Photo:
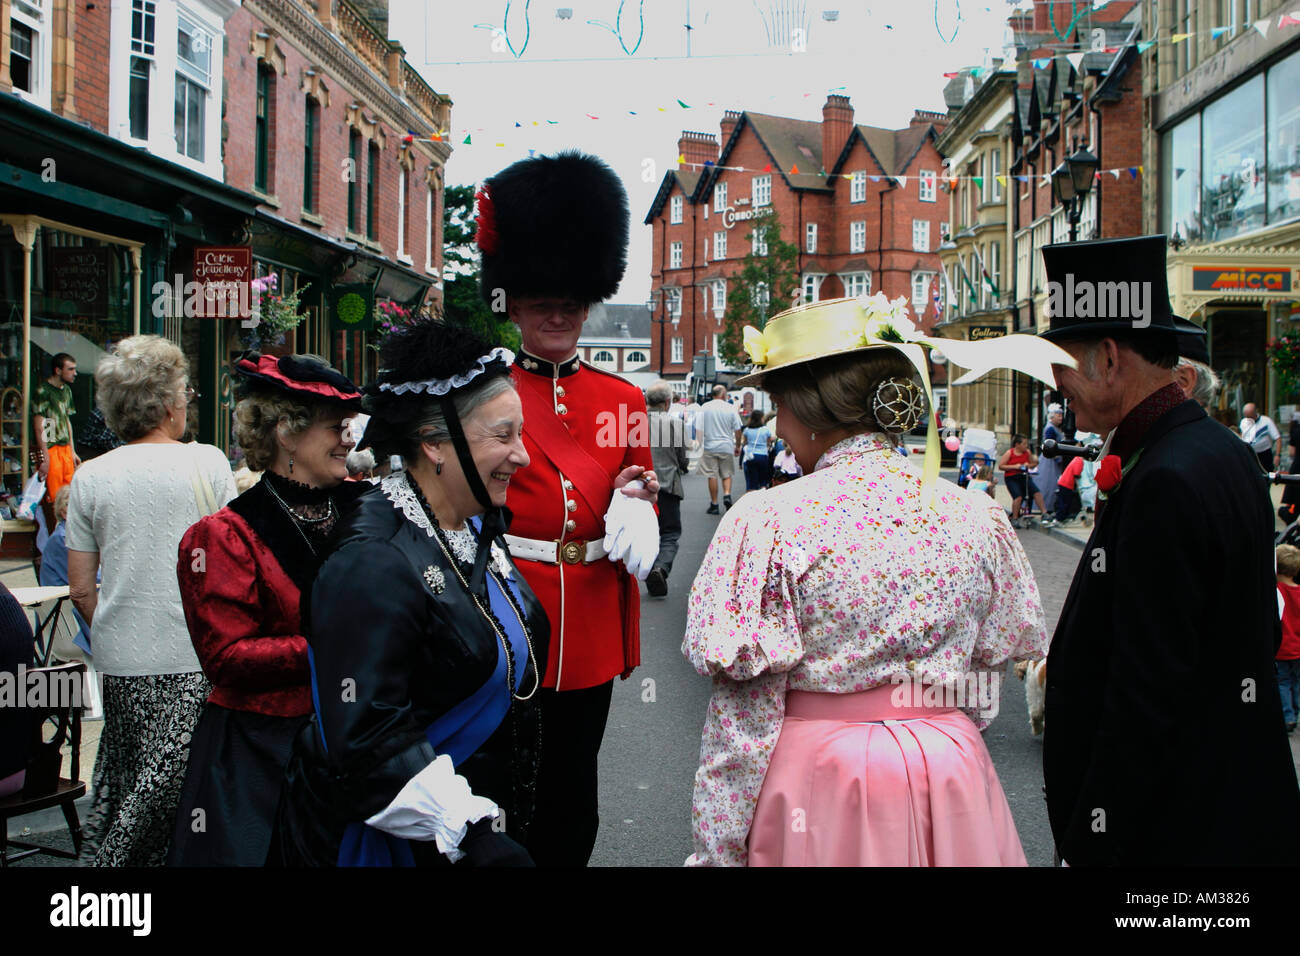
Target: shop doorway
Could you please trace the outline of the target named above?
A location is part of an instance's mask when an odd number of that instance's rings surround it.
[[[1272,415],[1266,385],[1266,355],[1267,321],[1265,312],[1258,309],[1225,309],[1211,313],[1209,320],[1209,345],[1212,368],[1219,374],[1223,383],[1215,413],[1217,420],[1230,427],[1237,426],[1241,421],[1243,405],[1253,402]]]

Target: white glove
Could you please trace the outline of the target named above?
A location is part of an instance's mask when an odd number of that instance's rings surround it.
[[[499,811],[495,803],[472,792],[466,779],[455,772],[450,756],[441,754],[403,787],[391,804],[365,821],[368,825],[399,838],[421,841],[433,840],[438,849],[453,863],[465,855],[457,847],[465,835],[468,825],[486,817],[495,817]]]
[[[621,490],[615,490],[610,506],[605,516],[606,533],[603,544],[611,561],[623,561],[628,571],[640,580],[645,580],[657,559],[659,550],[659,534],[657,516],[650,501],[625,495]],[[645,484],[639,480],[628,483],[627,488],[642,488]]]

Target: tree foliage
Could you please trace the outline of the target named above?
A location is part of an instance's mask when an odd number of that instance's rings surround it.
[[[474,219],[474,202],[475,190],[473,185],[448,185],[444,192],[443,235],[444,266],[443,270],[444,314],[447,321],[462,323],[476,329],[489,337],[494,343],[517,351],[521,342],[518,328],[503,314],[495,315],[480,295],[478,280],[481,262],[475,239],[477,225]]]
[[[779,216],[769,207],[750,221],[751,230],[746,237],[751,243],[750,252],[742,259],[740,271],[730,278],[720,348],[722,360],[733,366],[748,366],[750,361],[743,347],[743,329],[747,324],[762,330],[769,318],[790,308],[801,293],[801,279],[798,268],[799,248],[782,238]],[[766,239],[766,254],[756,254],[752,245],[756,233]]]

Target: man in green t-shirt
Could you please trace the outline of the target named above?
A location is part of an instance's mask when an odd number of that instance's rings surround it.
[[[52,374],[37,386],[32,405],[35,446],[40,462],[38,474],[46,483],[47,501],[52,503],[59,490],[71,482],[74,470],[81,462],[76,454],[70,420],[75,411],[70,385],[75,381],[77,370],[76,360],[69,353],[58,353],[52,360]]]

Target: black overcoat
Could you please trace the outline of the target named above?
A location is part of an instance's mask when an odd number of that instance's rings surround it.
[[[1149,429],[1140,456],[1110,498],[1082,554],[1048,656],[1044,769],[1050,822],[1060,855],[1071,865],[1294,864],[1300,862],[1300,791],[1285,730],[1272,662],[1280,641],[1273,554],[1273,516],[1266,485],[1254,456],[1240,440],[1189,400],[1168,412]]]

